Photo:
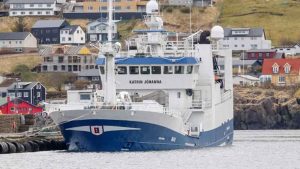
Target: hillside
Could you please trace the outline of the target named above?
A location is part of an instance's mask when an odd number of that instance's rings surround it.
[[[276,45],[300,42],[300,0],[225,0],[219,4],[219,8],[221,12],[220,18],[218,19],[218,23],[225,27],[262,27],[265,29],[267,38],[272,40],[272,45]]]

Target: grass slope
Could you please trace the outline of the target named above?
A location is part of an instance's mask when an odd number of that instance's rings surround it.
[[[263,27],[265,30],[267,38],[272,40],[272,45],[280,45],[286,43],[295,43],[300,41],[300,0],[224,0],[223,3],[220,3],[220,9],[221,13],[220,17],[218,21],[222,26],[227,27]]]
[[[42,57],[41,57],[37,54],[19,54],[17,55],[1,55],[0,58],[0,74],[3,73],[8,73],[12,72],[12,71],[17,65],[21,65],[22,64],[26,65],[30,68],[32,68],[36,66],[42,62]]]

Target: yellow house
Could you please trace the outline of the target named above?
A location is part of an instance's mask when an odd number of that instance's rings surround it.
[[[145,7],[148,1],[149,0],[114,0],[114,4],[113,2],[115,12],[141,12],[145,11]],[[108,7],[108,3],[107,0],[85,0],[87,1],[83,2],[83,12],[87,12],[85,13],[92,12],[107,12]]]
[[[261,82],[265,82],[268,81],[277,86],[288,86],[293,85],[300,84],[300,59],[265,59],[263,64],[262,75],[260,78]]]

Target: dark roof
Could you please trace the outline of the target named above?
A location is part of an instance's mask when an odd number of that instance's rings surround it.
[[[31,27],[34,28],[52,28],[61,27],[65,21],[66,20],[39,20]]]
[[[39,83],[40,82],[18,82],[18,85],[22,85],[22,88],[18,88],[18,90],[28,90],[35,86],[35,85]],[[17,82],[16,82],[12,84],[8,87],[8,90],[14,90],[16,85],[17,85]]]
[[[42,4],[40,3],[44,4],[57,2],[56,1],[56,0],[8,0],[7,3],[8,4]]]
[[[71,26],[67,26],[60,30],[69,30],[70,31],[69,34],[73,34],[79,26],[80,25],[69,25]]]
[[[224,36],[227,37],[260,37],[264,35],[264,29],[262,28],[224,28]],[[246,35],[242,34],[234,35],[233,36],[232,31],[236,31],[234,30],[249,30],[249,34],[244,34]]]
[[[31,33],[29,32],[2,32],[4,33],[0,33],[0,40],[23,40]]]

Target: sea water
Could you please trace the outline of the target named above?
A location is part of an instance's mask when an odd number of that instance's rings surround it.
[[[203,169],[278,169],[300,169],[300,130],[268,130],[264,131],[235,131],[234,142],[232,146],[199,149],[195,150],[179,150],[169,151],[147,152],[130,152],[108,153],[73,153],[62,151],[55,151],[28,153],[6,154],[0,155],[0,169]]]

